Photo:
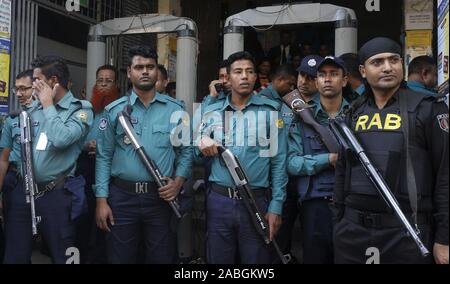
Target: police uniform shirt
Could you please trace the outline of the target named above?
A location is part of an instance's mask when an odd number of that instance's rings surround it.
[[[433,96],[438,96],[438,94],[431,88],[426,87],[426,86],[421,83],[417,81],[411,80],[410,79],[407,83],[408,88],[409,88],[414,91],[421,93],[422,93]]]
[[[0,149],[9,148],[11,151],[9,155],[8,161],[14,164],[17,168],[21,167],[21,132],[19,124],[19,116],[12,117],[11,115],[6,118],[3,128],[0,143]],[[25,106],[24,109],[29,112],[37,105],[37,101],[33,101],[30,106]],[[39,123],[32,121],[32,125]]]
[[[61,174],[69,171],[68,176],[74,176],[76,161],[84,146],[83,142],[88,132],[93,120],[92,106],[89,102],[76,99],[69,90],[64,97],[57,103],[44,109],[39,101],[34,107],[29,110],[32,122],[32,144],[34,169],[37,183],[41,183],[53,181]],[[20,129],[17,127],[13,127],[13,132],[8,142],[10,146],[15,136],[14,144],[20,143]],[[21,168],[20,162],[17,167]]]
[[[226,99],[227,95],[222,91],[216,96],[213,96],[210,94],[205,97],[202,102],[202,108],[204,109],[210,105],[220,102],[224,101]]]
[[[279,108],[278,109],[280,113],[279,114],[284,123],[284,126],[288,128],[291,123],[293,118],[294,118],[294,114],[290,108],[284,103],[281,97],[278,93],[273,87],[272,83],[268,85],[268,87],[259,92],[258,95],[265,98],[272,100],[278,103],[279,104]]]
[[[104,111],[100,112],[95,114],[93,122],[89,132],[87,136],[86,135],[85,143],[89,142],[93,140],[97,140],[98,135],[100,126],[100,123],[103,121]]]
[[[183,105],[173,98],[157,93],[147,109],[133,90],[129,98],[129,102],[132,106],[131,121],[135,131],[149,157],[154,160],[162,175],[170,177],[177,176],[189,178],[192,166],[193,157],[190,142],[190,135],[181,137],[183,140],[176,139],[180,127],[189,131],[191,126],[188,118],[181,119],[184,111]],[[111,176],[134,182],[154,181],[143,165],[129,138],[125,135],[124,131],[117,119],[118,114],[128,103],[128,98],[125,96],[108,105],[105,109],[105,114],[99,125],[99,133],[97,142],[96,163],[96,185],[94,186],[96,197],[107,198],[109,193],[109,185]],[[178,143],[172,144],[172,140]],[[171,116],[175,113],[176,117]]]
[[[301,123],[304,123],[296,116],[288,131],[288,163],[287,169],[289,175],[298,176],[315,175],[332,166],[329,161],[329,153],[314,155],[305,155],[301,131]],[[327,112],[323,108],[320,102],[320,97],[314,97],[310,104],[314,106],[314,117],[321,125],[328,126],[328,121],[329,117]],[[347,101],[343,99],[338,115],[340,115],[347,109],[349,105]]]
[[[209,136],[226,147],[238,157],[249,179],[249,186],[255,190],[272,186],[272,198],[268,211],[272,213],[281,215],[282,206],[286,196],[285,188],[288,180],[285,167],[287,148],[285,129],[283,120],[278,118],[278,104],[270,100],[252,95],[245,108],[239,111],[230,103],[230,96],[222,103],[214,104],[207,108],[204,115],[201,130],[202,134]],[[225,165],[218,157],[214,157],[209,180],[222,186],[234,188],[234,183]],[[265,119],[252,124],[244,117],[253,113],[257,118],[259,113],[265,113]],[[236,119],[230,119],[229,129],[225,129],[224,122],[227,110],[232,113]],[[195,156],[201,156],[200,150],[195,146]],[[277,135],[270,136],[271,130],[277,130]],[[196,146],[202,135],[197,134]],[[278,144],[272,142],[276,139]],[[260,129],[265,128],[265,133]],[[265,123],[261,127],[260,123]]]

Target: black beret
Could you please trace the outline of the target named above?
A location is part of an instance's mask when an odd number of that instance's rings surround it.
[[[402,51],[400,45],[394,41],[388,38],[382,37],[378,37],[369,41],[363,45],[360,49],[358,54],[359,58],[361,64],[365,64],[366,60],[375,55],[382,53],[392,53],[399,54],[401,57]]]

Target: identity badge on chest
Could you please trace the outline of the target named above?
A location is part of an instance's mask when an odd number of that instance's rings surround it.
[[[45,132],[41,133],[40,133],[36,147],[36,150],[39,151],[45,151],[47,147],[48,141],[48,140],[47,136]]]
[[[138,124],[138,118],[134,117],[130,117],[130,122],[134,125]]]
[[[124,144],[128,145],[132,143],[131,142],[130,138],[126,135],[124,137],[123,143],[124,141]]]

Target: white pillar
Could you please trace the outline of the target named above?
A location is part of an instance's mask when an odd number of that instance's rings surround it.
[[[357,53],[357,20],[353,20],[347,10],[343,9],[339,9],[336,14],[335,29],[335,56],[340,56],[346,53]]]
[[[224,30],[224,59],[226,59],[232,54],[236,52],[243,51],[244,51],[244,37],[243,28],[239,26],[227,26]]]
[[[349,27],[345,27],[343,28],[336,28],[335,31],[335,56],[341,56],[342,54],[349,53],[357,53],[357,29],[355,28]]]
[[[177,76],[176,87],[176,93],[177,99],[184,101],[186,108],[186,110],[192,118],[193,110],[193,104],[196,98],[197,82],[197,68],[198,46],[194,31],[189,30],[178,31],[177,46],[177,53],[176,72]]]
[[[101,36],[90,36],[88,40],[87,51],[87,62],[86,93],[86,99],[91,101],[92,95],[92,90],[95,84],[96,80],[96,70],[101,66],[106,64],[105,60],[106,46],[106,41],[105,37]]]

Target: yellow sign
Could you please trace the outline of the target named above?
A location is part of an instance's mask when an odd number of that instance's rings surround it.
[[[10,56],[9,54],[1,53],[0,51],[0,96],[3,97],[8,97],[9,93],[9,81],[10,61]]]
[[[423,56],[425,55],[429,56],[433,56],[432,47],[432,30],[414,30],[412,31],[406,31],[406,68],[407,70],[411,61],[415,58],[419,56]],[[405,72],[405,80],[407,80],[407,76],[408,72]]]
[[[177,52],[177,38],[173,37],[169,37],[169,47],[170,51],[171,51],[175,53]]]
[[[0,97],[4,97],[3,99],[9,96],[10,81],[9,83],[10,63],[11,41],[10,42],[11,30],[11,0],[0,0]]]
[[[406,39],[406,44],[407,48],[418,46],[423,46],[427,47],[432,45],[432,30],[414,30],[412,31],[406,31],[407,36]]]

